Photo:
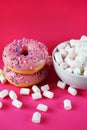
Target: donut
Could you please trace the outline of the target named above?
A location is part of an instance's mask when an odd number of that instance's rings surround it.
[[[4,73],[5,76],[9,83],[10,83],[16,86],[21,87],[28,87],[33,85],[39,83],[45,79],[48,74],[49,70],[49,68],[46,64],[41,70],[31,75],[32,74],[23,74],[17,73],[13,71],[12,71],[5,66],[4,67],[3,69]]]
[[[24,74],[33,74],[37,72],[43,68],[46,64],[46,63],[48,56],[48,50],[45,44],[40,42],[36,40],[23,38],[24,39],[19,40],[15,40],[9,44],[4,48],[3,55],[3,61],[6,67],[11,70],[17,73]]]

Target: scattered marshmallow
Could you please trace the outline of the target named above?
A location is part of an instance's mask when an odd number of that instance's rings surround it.
[[[74,96],[77,95],[77,90],[74,88],[70,86],[69,88],[68,86],[68,92],[72,95]]]
[[[4,75],[0,75],[0,82],[3,84],[5,84],[7,80],[6,79]]]
[[[35,123],[40,123],[41,121],[41,114],[38,112],[34,112],[32,118],[32,122]]]
[[[28,88],[21,88],[20,90],[20,94],[27,95],[29,95],[30,91],[30,89]]]
[[[41,86],[41,88],[42,92],[50,90],[50,88],[48,84]]]
[[[65,99],[64,102],[64,109],[67,110],[71,110],[72,109],[72,105],[70,100],[69,99]]]
[[[0,110],[3,106],[3,103],[1,101],[0,104]]]
[[[65,89],[66,85],[66,83],[62,81],[58,81],[57,83],[57,87],[64,89]]]
[[[54,97],[54,93],[50,91],[44,91],[43,93],[43,97],[44,96],[51,99]]]
[[[42,97],[41,93],[39,92],[35,93],[34,94],[33,92],[32,97],[34,100],[41,99]]]
[[[12,105],[16,107],[17,108],[21,108],[23,104],[22,102],[16,99],[12,101]]]
[[[8,96],[8,94],[9,94],[7,89],[0,91],[0,98],[6,98],[4,97]]]
[[[4,70],[0,69],[0,75],[3,75],[3,71]]]
[[[40,92],[40,90],[37,85],[33,85],[32,88],[32,89],[34,93],[39,92]]]
[[[48,106],[44,104],[38,104],[36,108],[38,110],[46,112],[48,110]]]
[[[10,90],[9,95],[9,97],[13,100],[17,99],[17,94],[12,90]]]

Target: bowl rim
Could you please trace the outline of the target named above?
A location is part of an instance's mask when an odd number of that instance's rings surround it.
[[[53,63],[57,65],[56,66],[64,72],[65,72],[70,75],[73,76],[80,78],[87,79],[87,76],[79,75],[78,75],[71,73],[64,69],[59,66],[55,60],[54,55],[54,53],[58,50],[58,46],[61,44],[66,44],[70,42],[68,41],[64,41],[66,42],[62,42],[60,43],[53,49],[52,56]]]

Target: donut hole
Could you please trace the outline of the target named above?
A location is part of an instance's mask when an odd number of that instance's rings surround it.
[[[28,54],[28,50],[26,49],[27,50],[22,50],[21,55],[27,56]]]

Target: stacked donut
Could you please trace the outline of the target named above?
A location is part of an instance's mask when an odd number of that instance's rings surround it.
[[[42,43],[32,39],[26,39],[24,38],[20,40],[15,40],[11,43],[7,45],[4,49],[3,53],[4,71],[5,76],[8,81],[12,84],[21,87],[27,87],[36,84],[40,82],[47,76],[49,68],[47,64],[48,58],[48,50],[46,46]]]

